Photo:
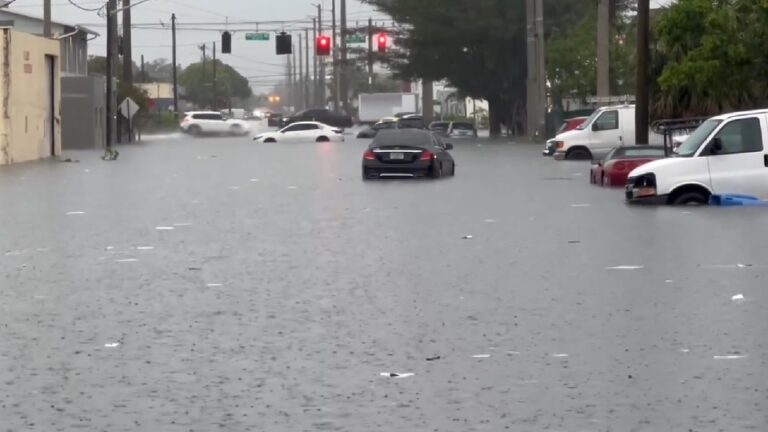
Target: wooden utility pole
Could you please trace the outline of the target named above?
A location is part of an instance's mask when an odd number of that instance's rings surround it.
[[[344,113],[348,114],[350,112],[349,101],[349,89],[347,65],[348,60],[347,39],[348,34],[347,21],[347,0],[341,0],[340,22],[340,27],[341,33],[340,37],[341,51],[340,74],[339,81],[339,90],[341,102]]]
[[[333,96],[333,107],[334,111],[338,111],[340,106],[340,99],[339,95],[340,91],[339,86],[339,67],[338,52],[336,18],[336,0],[332,0],[332,43],[333,75],[333,85],[334,89]]]
[[[132,35],[131,4],[131,0],[122,0],[123,36],[122,46],[123,50],[123,69],[122,78],[125,83],[132,86],[134,80],[133,75],[132,46]]]
[[[610,14],[610,6],[611,0],[598,0],[597,54],[597,89],[598,105],[603,106],[608,104],[608,99],[611,95],[610,86],[610,46],[611,34],[610,23],[611,19]]]
[[[217,74],[217,61],[216,56],[217,52],[216,42],[213,42],[212,57],[212,76],[213,74],[212,83],[212,92],[213,98],[212,96],[213,101],[212,106],[214,111],[218,111],[218,97]]]
[[[105,108],[106,118],[106,147],[108,151],[111,151],[115,136],[116,129],[115,125],[116,115],[116,90],[114,86],[114,75],[116,59],[118,58],[117,39],[116,0],[108,0],[106,11],[107,28],[106,55],[106,104]]]
[[[369,92],[372,92],[373,82],[373,68],[374,64],[373,45],[373,36],[374,38],[373,29],[373,23],[372,18],[369,18],[368,23],[368,88]]]
[[[305,87],[303,70],[304,68],[304,42],[300,34],[298,34],[299,47],[298,56],[298,78],[297,105],[305,109],[306,107],[304,103],[304,85]]]
[[[546,74],[544,60],[543,0],[527,0],[526,6],[527,28],[527,56],[528,66],[527,89],[527,133],[530,139],[537,140],[543,138],[545,134],[546,112]]]
[[[422,114],[424,121],[428,124],[432,122],[434,115],[434,96],[433,81],[425,79],[422,82]]]
[[[649,78],[649,38],[650,24],[649,17],[650,7],[649,0],[639,0],[638,5],[637,24],[638,28],[637,41],[637,49],[636,104],[635,135],[636,144],[648,144],[649,138],[649,88],[648,84]]]
[[[320,106],[319,98],[318,81],[318,59],[316,50],[315,46],[313,58],[313,87],[312,94],[313,106]],[[317,16],[313,20],[313,47],[316,43],[318,34],[317,27]]]
[[[320,103],[318,108],[325,108],[327,105],[326,90],[326,86],[325,81],[326,75],[325,62],[324,57],[318,57],[319,68],[318,87],[318,99]],[[318,27],[318,35],[322,36],[323,32],[322,19],[322,12],[321,5],[317,4],[318,15],[318,19],[317,23]]]
[[[309,29],[305,29],[305,62],[304,85],[304,104],[306,108],[311,108],[310,91],[310,58],[309,54],[311,49],[309,38]]]
[[[172,26],[172,68],[173,90],[173,106],[174,118],[178,119],[179,106],[178,105],[178,97],[177,62],[177,57],[176,53],[177,49],[176,42],[176,17],[173,13],[171,18]]]
[[[51,12],[51,0],[44,0],[43,9],[44,24],[43,31],[43,35],[48,38],[52,37]]]

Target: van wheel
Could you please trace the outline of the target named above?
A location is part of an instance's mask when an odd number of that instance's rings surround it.
[[[316,142],[322,143],[324,142],[328,142],[330,141],[328,137],[324,136],[321,136],[316,139]]]
[[[578,147],[568,150],[566,154],[566,160],[591,160],[592,158],[591,152],[587,148]]]
[[[699,192],[688,192],[680,195],[673,200],[672,204],[676,206],[699,206],[704,205],[708,203],[707,197],[703,194]]]

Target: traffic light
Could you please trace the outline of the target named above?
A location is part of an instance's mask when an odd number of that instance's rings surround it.
[[[331,38],[327,36],[319,36],[316,41],[316,56],[329,56],[331,53]]]
[[[226,31],[222,33],[221,40],[221,52],[224,54],[231,54],[231,33],[227,31]]]
[[[388,45],[388,35],[385,33],[379,33],[376,37],[377,44],[378,46],[378,50],[380,53],[384,53],[387,51]]]
[[[276,54],[281,55],[292,54],[292,36],[284,32],[280,32],[276,37]]]

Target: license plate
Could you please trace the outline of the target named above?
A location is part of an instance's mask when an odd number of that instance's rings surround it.
[[[390,153],[390,159],[395,160],[403,160],[404,158],[404,153]]]

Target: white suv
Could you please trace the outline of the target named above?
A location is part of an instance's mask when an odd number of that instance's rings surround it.
[[[250,127],[248,123],[242,120],[225,118],[221,113],[205,111],[187,112],[180,124],[181,132],[188,133],[196,136],[205,135],[224,135],[241,136],[246,135],[250,132]]]

